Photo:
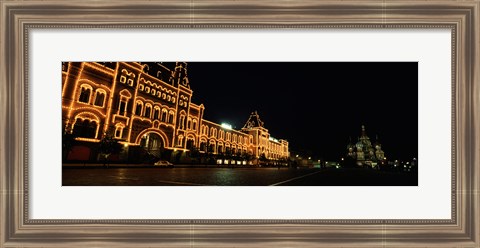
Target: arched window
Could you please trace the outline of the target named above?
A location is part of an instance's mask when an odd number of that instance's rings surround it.
[[[154,110],[153,119],[157,120],[158,118],[159,120],[160,113],[160,109],[159,107],[155,107]]]
[[[187,129],[192,129],[192,119],[189,117],[188,116],[187,123]]]
[[[161,121],[165,122],[169,122],[167,120],[168,115],[168,111],[164,108],[165,109],[162,109]]]
[[[193,130],[196,130],[197,128],[197,120],[195,119],[193,119]]]
[[[214,129],[212,126],[210,130],[210,134],[213,138],[214,134]]]
[[[175,112],[171,111],[169,113],[168,123],[172,124],[174,120],[174,113]]]
[[[224,138],[224,133],[226,133],[222,130],[220,130],[219,133],[219,138],[222,139]]]
[[[179,122],[180,129],[185,129],[185,122],[184,124],[185,120],[185,115],[181,114],[180,116],[180,120],[179,118],[180,124]]]
[[[78,101],[81,102],[89,104],[90,97],[92,90],[91,86],[87,85],[82,85],[81,88],[80,95]]]
[[[104,106],[104,102],[106,93],[104,90],[97,89],[95,94],[95,98],[94,105],[97,106],[102,107]]]
[[[126,113],[127,99],[123,97],[119,100],[119,108],[118,110],[120,115],[125,115]]]
[[[223,153],[224,152],[223,145],[224,144],[219,143],[218,146],[218,147],[217,149],[218,153]]]
[[[145,88],[145,92],[148,93],[150,93],[150,87],[146,86]]]
[[[183,141],[183,137],[181,134],[179,137],[178,135],[177,146],[182,146]]]
[[[151,108],[152,108],[150,104],[146,104],[145,106],[145,110],[144,115],[145,117],[150,118],[151,116]]]
[[[115,134],[115,138],[120,138],[118,139],[122,138],[124,126],[122,125],[116,125]]]
[[[208,152],[215,153],[216,153],[216,145],[214,141],[211,141],[208,147]]]
[[[143,107],[143,103],[141,101],[137,101],[136,103],[135,114],[140,116],[142,112]]]

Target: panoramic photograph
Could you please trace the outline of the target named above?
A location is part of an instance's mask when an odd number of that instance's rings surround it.
[[[418,62],[186,62],[170,61],[166,62],[62,62],[62,186],[418,186]]]

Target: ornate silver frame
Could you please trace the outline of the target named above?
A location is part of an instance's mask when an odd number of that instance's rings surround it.
[[[479,212],[480,120],[480,102],[479,1],[424,1],[420,2],[404,1],[321,1],[301,0],[296,2],[267,0],[261,1],[227,1],[223,0],[187,1],[87,1],[79,3],[64,1],[18,1],[0,0],[1,21],[0,52],[1,56],[0,71],[0,136],[4,142],[0,154],[0,185],[2,194],[0,200],[0,247],[31,247],[36,246],[77,247],[90,246],[109,247],[113,246],[144,247],[210,247],[214,246],[269,247],[278,246],[307,247],[330,246],[359,247],[424,246],[480,247]],[[453,90],[452,121],[452,219],[442,220],[173,220],[48,220],[30,219],[28,209],[28,115],[28,37],[30,29],[47,28],[101,28],[226,28],[230,29],[247,28],[371,28],[375,29],[396,28],[447,28],[452,30],[452,84]]]

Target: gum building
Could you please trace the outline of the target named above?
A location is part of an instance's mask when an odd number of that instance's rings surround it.
[[[257,112],[252,112],[243,128],[235,130],[229,126],[204,119],[205,105],[191,102],[193,92],[188,78],[187,63],[183,62],[169,63],[115,62],[63,62],[62,67],[62,124],[66,133],[72,133],[76,140],[76,144],[68,155],[67,160],[96,160],[95,145],[107,134],[112,136],[123,145],[123,150],[118,159],[127,159],[144,154],[170,159],[173,153],[182,154],[194,149],[201,153],[218,154],[250,154],[253,163],[262,157],[275,161],[285,159],[289,156],[288,144],[286,140],[272,138],[260,118]]]

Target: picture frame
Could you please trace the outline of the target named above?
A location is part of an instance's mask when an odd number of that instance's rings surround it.
[[[0,185],[2,194],[0,200],[0,247],[88,247],[92,246],[103,247],[121,246],[134,247],[329,247],[337,246],[350,247],[407,247],[424,246],[476,247],[480,245],[479,156],[480,138],[479,101],[480,91],[479,82],[480,62],[479,1],[365,1],[241,1],[208,0],[199,2],[193,1],[101,1],[72,2],[64,1],[34,1],[22,2],[4,0],[0,2],[2,21],[1,31],[0,96],[0,135],[4,144],[0,150]],[[79,28],[83,29],[154,28],[186,29],[207,28],[245,29],[318,28],[384,29],[391,28],[449,28],[452,33],[452,79],[455,96],[452,108],[452,193],[452,218],[437,220],[406,220],[348,219],[340,220],[218,219],[214,220],[196,219],[165,219],[161,220],[103,219],[87,220],[55,219],[31,219],[29,211],[28,128],[28,40],[29,31],[33,28]]]

